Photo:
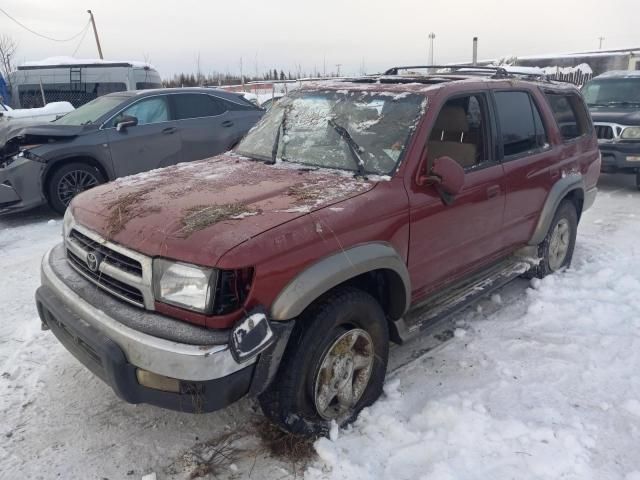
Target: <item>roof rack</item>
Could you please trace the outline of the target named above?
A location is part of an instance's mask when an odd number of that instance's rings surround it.
[[[465,65],[455,64],[457,65],[426,65],[404,66],[399,66],[393,67],[385,71],[383,75],[399,75],[399,71],[404,70],[427,69],[432,70],[440,70],[447,69],[454,73],[458,72],[468,75],[476,75],[481,74],[488,75],[492,73],[491,78],[512,78],[516,76],[520,76],[538,78],[542,80],[549,81],[545,73],[538,73],[512,70],[508,70],[502,66],[491,66]],[[444,72],[436,72],[436,74],[441,74]],[[428,73],[428,75],[433,75],[433,73]],[[464,72],[459,71],[464,70]]]

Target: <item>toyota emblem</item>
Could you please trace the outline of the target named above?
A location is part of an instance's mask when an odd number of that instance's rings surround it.
[[[102,260],[100,254],[94,252],[90,252],[89,254],[88,252],[86,259],[87,266],[91,272],[98,272],[100,264]]]

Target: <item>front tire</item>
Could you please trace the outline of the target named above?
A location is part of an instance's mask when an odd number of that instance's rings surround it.
[[[333,420],[341,427],[354,420],[362,408],[370,405],[381,395],[386,371],[389,345],[388,327],[384,313],[377,301],[369,294],[356,288],[346,287],[329,294],[307,309],[298,320],[290,338],[277,375],[264,393],[259,396],[259,401],[264,414],[281,428],[290,432],[309,436],[326,434]]]
[[[78,194],[102,183],[105,181],[104,177],[98,169],[85,163],[77,162],[73,162],[64,165],[56,170],[50,177],[47,186],[47,195],[49,204],[53,210],[62,215],[73,198]]]
[[[540,262],[531,272],[531,277],[543,278],[548,275],[565,268],[569,267],[571,263],[576,241],[578,219],[575,205],[570,200],[563,200],[556,211],[548,232],[544,240],[539,247]]]

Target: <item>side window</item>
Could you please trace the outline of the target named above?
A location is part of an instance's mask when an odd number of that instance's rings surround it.
[[[111,126],[116,126],[124,116],[132,116],[138,118],[138,125],[145,125],[169,121],[168,106],[166,96],[158,96],[142,100],[132,105],[116,116],[111,123]]]
[[[590,124],[589,117],[584,106],[584,104],[578,96],[574,94],[569,94],[547,93],[546,95],[552,110],[562,136],[564,140],[570,140],[581,136],[590,131]]]
[[[221,102],[209,95],[208,94],[178,94],[173,96],[175,113],[177,120],[216,116],[224,113],[226,109]]]
[[[430,135],[428,146],[429,162],[443,156],[449,156],[465,168],[471,168],[488,160],[486,113],[486,103],[484,95],[476,94],[451,99],[447,101],[440,111]]]
[[[495,93],[497,112],[505,158],[516,156],[543,148],[547,143],[547,136],[537,107],[528,93],[519,91],[501,91]]]

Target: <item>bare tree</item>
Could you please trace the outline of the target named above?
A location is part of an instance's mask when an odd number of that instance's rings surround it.
[[[17,50],[17,42],[14,41],[13,38],[5,34],[0,34],[0,72],[4,78],[10,91],[11,91],[11,80],[9,73],[15,70],[15,53]]]

